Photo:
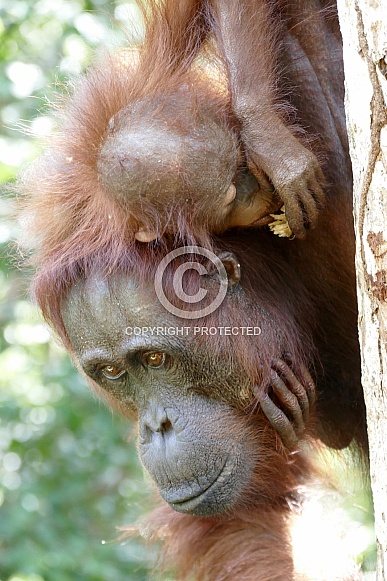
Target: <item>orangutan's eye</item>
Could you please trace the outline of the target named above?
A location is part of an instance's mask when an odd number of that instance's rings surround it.
[[[113,365],[107,365],[103,367],[102,366],[101,371],[104,377],[110,380],[116,380],[126,373],[126,371],[125,370],[120,368]]]
[[[150,368],[156,369],[159,368],[163,366],[166,360],[166,354],[162,352],[151,352],[143,355],[143,360],[146,366]]]

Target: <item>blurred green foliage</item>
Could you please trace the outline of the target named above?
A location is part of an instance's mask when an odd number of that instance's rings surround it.
[[[9,243],[17,233],[17,226],[9,218],[12,203],[3,186],[0,201],[0,534],[0,581],[138,581],[148,579],[154,556],[136,541],[115,542],[119,535],[116,528],[132,522],[140,515],[149,501],[131,433],[131,428],[94,399],[60,347],[54,341],[36,309],[28,300],[28,277],[12,266]],[[118,44],[123,37],[112,24],[113,15],[121,21],[134,9],[131,3],[98,1],[66,0],[0,0],[0,182],[14,179],[18,169],[39,153],[41,137],[50,131],[52,123],[47,105],[64,80],[77,75],[88,65],[97,44]]]

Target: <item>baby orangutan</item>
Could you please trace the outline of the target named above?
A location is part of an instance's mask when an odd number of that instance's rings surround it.
[[[47,151],[24,175],[21,189],[26,195],[26,211],[29,218],[29,241],[35,250],[34,263],[41,264],[48,260],[65,265],[99,252],[107,253],[113,265],[125,250],[137,241],[149,242],[166,235],[188,243],[208,244],[211,235],[238,226],[262,225],[272,221],[270,215],[284,205],[290,228],[294,235],[301,238],[314,226],[324,201],[323,177],[317,157],[299,138],[300,130],[291,126],[288,119],[295,115],[292,106],[276,96],[279,37],[288,33],[279,15],[269,3],[209,1],[175,2],[165,0],[157,3],[149,2],[144,10],[145,40],[141,48],[122,51],[95,63],[76,84],[74,91],[62,108],[60,129],[53,137]]]
[[[98,182],[111,201],[120,205],[127,216],[134,214],[137,218],[138,229],[133,236],[140,242],[149,242],[166,233],[184,232],[188,221],[194,233],[200,230],[218,234],[231,227],[266,224],[270,219],[270,212],[278,209],[283,204],[262,172],[255,173],[259,180],[243,165],[243,158],[238,142],[238,134],[218,114],[218,104],[214,110],[197,103],[196,96],[186,87],[180,87],[178,91],[165,102],[161,103],[159,97],[145,98],[140,102],[120,110],[109,122],[97,160]]]

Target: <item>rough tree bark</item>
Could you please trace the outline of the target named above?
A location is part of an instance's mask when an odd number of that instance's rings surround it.
[[[338,0],[340,23],[343,36],[346,91],[346,110],[350,149],[354,175],[354,213],[355,221],[357,284],[359,307],[359,334],[362,363],[362,379],[367,410],[368,429],[370,446],[371,482],[374,497],[376,538],[378,548],[377,581],[387,581],[387,348],[387,132],[387,0]]]

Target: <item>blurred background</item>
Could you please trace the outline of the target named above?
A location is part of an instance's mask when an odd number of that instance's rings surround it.
[[[38,155],[53,124],[48,104],[63,88],[63,81],[77,77],[90,62],[98,45],[113,47],[123,42],[120,23],[137,16],[134,5],[129,3],[70,0],[13,1],[0,0],[0,180],[2,184],[0,203],[0,328],[0,581],[115,581],[148,579],[147,571],[152,567],[153,555],[134,540],[125,544],[114,542],[119,535],[116,527],[133,522],[141,513],[149,501],[132,437],[132,427],[110,412],[92,396],[64,353],[54,340],[29,299],[28,291],[29,275],[15,268],[17,257],[10,244],[17,233],[17,225],[10,220],[12,200],[7,194],[6,186],[27,163]]]
[[[17,257],[11,241],[17,236],[18,226],[11,219],[12,197],[7,191],[7,185],[27,163],[38,155],[53,125],[48,104],[65,88],[64,83],[77,77],[87,66],[101,45],[113,48],[125,42],[124,28],[139,17],[134,2],[65,0],[0,0],[0,180],[2,184],[0,203],[0,557],[0,581],[135,581],[150,579],[154,555],[138,541],[117,542],[117,527],[133,522],[148,507],[150,485],[145,482],[138,462],[130,426],[104,408],[90,393],[32,304],[28,296],[29,273],[16,269]],[[351,531],[348,550],[354,553],[365,571],[372,571],[374,564],[371,502],[360,475],[350,478],[346,470],[331,460],[335,472],[345,493],[339,509],[339,517]],[[322,524],[321,515],[314,505],[310,514],[313,536]],[[303,544],[308,537],[301,528],[298,532]]]

